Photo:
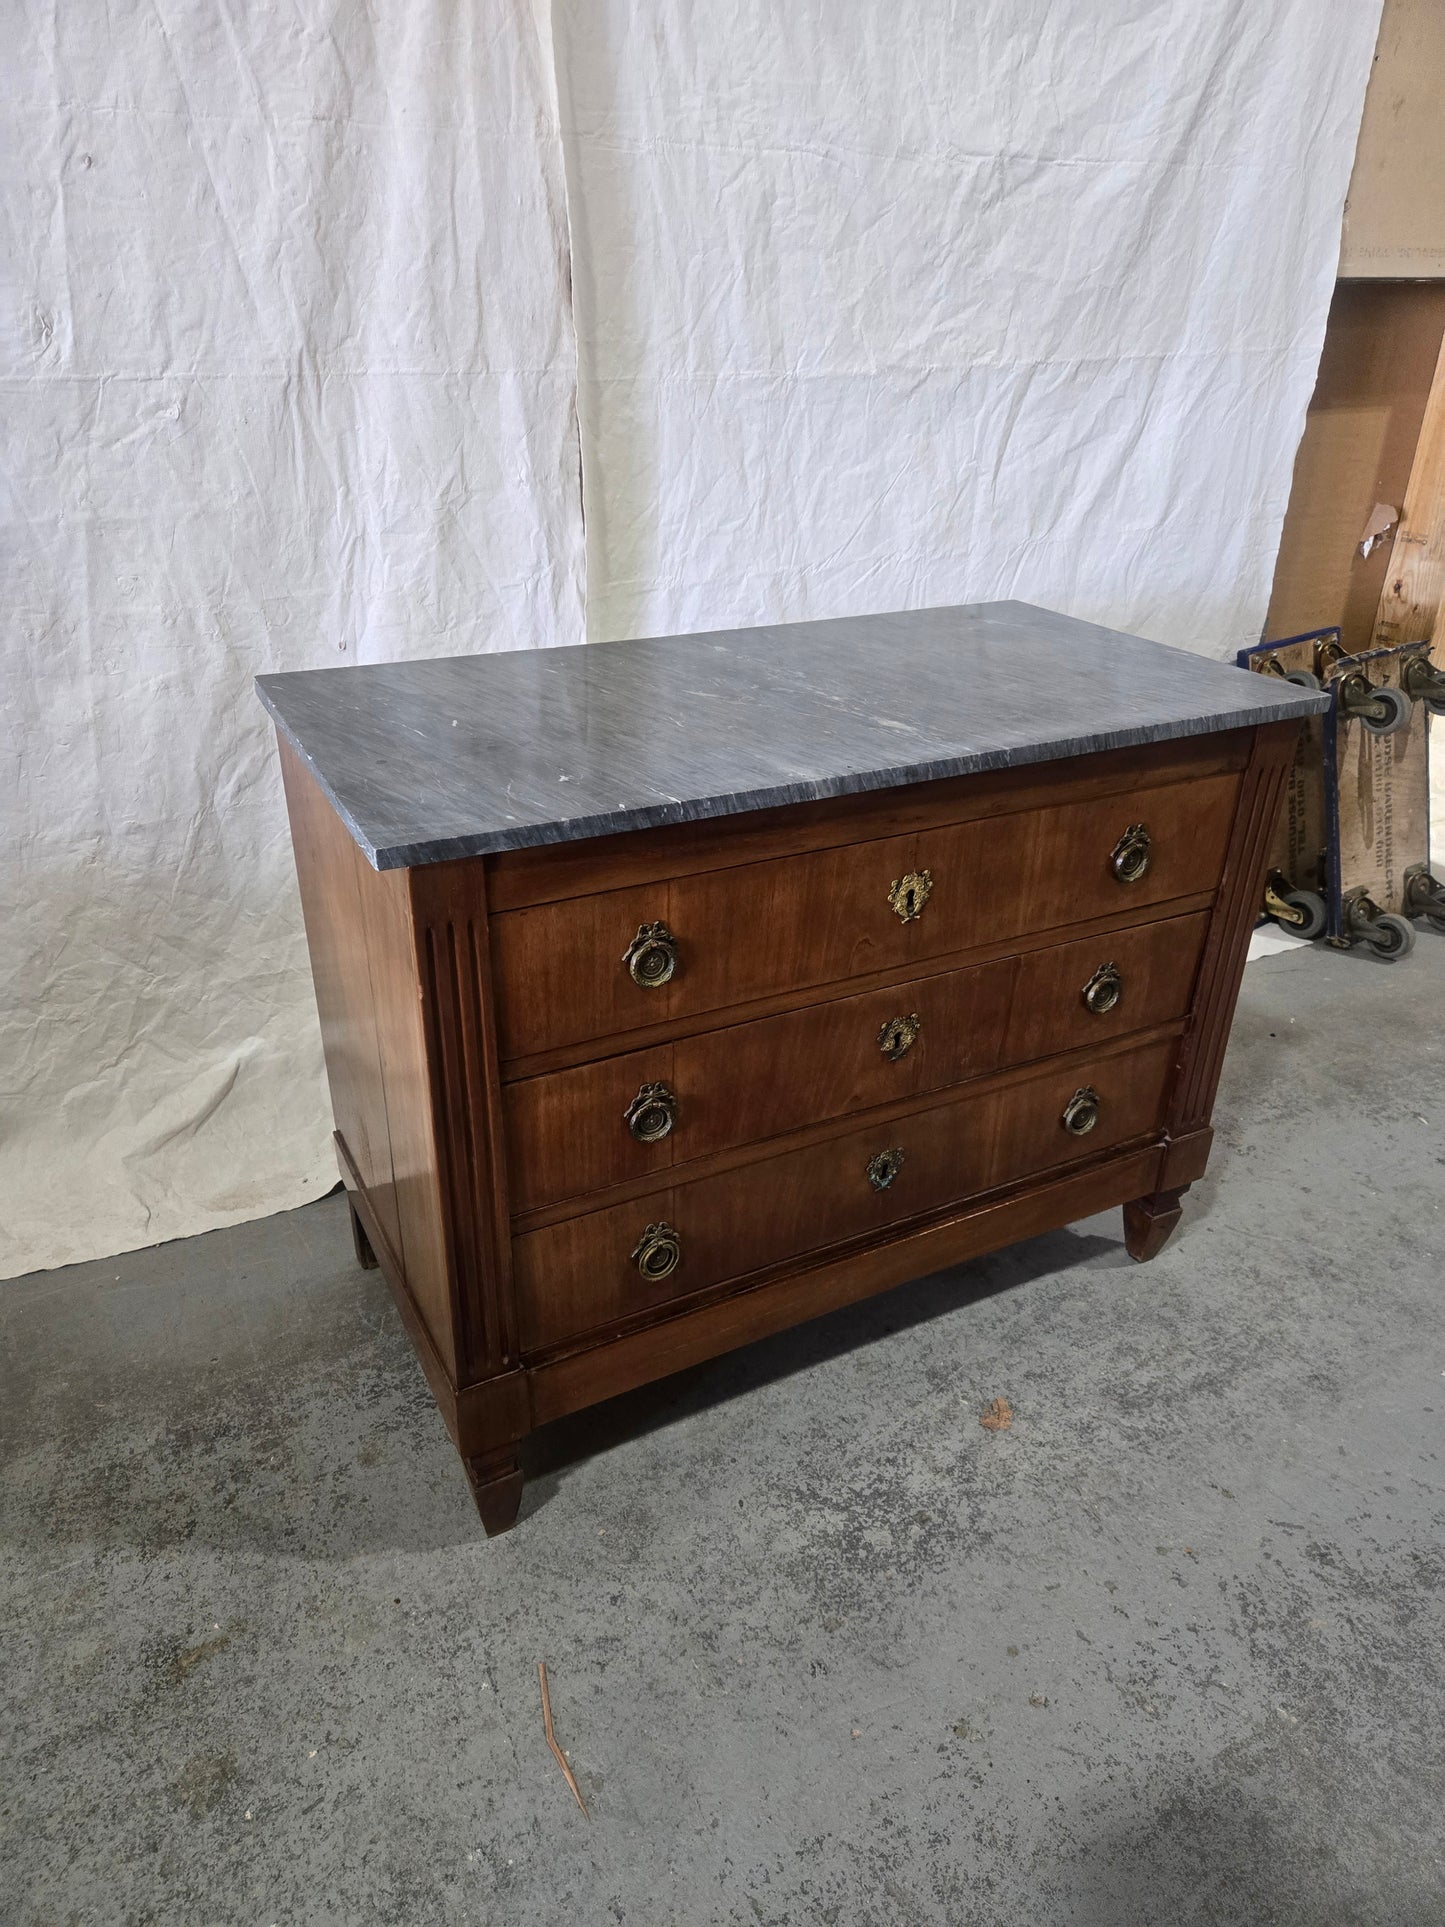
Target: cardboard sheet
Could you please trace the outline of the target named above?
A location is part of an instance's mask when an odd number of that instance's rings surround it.
[[[588,631],[595,637],[1016,595],[1225,657],[1257,635],[1334,273],[1341,211],[1378,13],[1372,0],[984,0],[969,8],[560,0],[550,23],[519,0],[418,0],[402,8],[32,4],[11,38],[0,84],[14,148],[0,186],[15,295],[5,345],[3,978],[0,982],[0,1274],[128,1248],[300,1202],[334,1180],[317,1033],[273,749],[249,679],[259,670],[578,640],[584,628],[576,405],[585,454]],[[580,389],[568,293],[568,214],[581,344]],[[564,198],[556,96],[567,131]]]

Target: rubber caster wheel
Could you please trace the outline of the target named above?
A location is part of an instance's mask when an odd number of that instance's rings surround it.
[[[1279,922],[1279,927],[1294,936],[1312,941],[1323,935],[1328,921],[1327,905],[1318,893],[1305,890],[1294,890],[1281,893],[1286,905],[1302,914],[1305,920],[1301,923]]]
[[[1375,921],[1364,940],[1382,960],[1395,961],[1407,955],[1413,947],[1416,933],[1412,925],[1402,917],[1391,913],[1384,913]]]
[[[1445,698],[1426,699],[1423,705],[1431,716],[1445,718]]]
[[[1445,884],[1431,872],[1427,864],[1416,864],[1406,870],[1404,877],[1404,896],[1402,911],[1407,918],[1422,919],[1435,931],[1445,934]]]
[[[1359,719],[1364,729],[1373,736],[1388,736],[1402,729],[1410,719],[1412,708],[1411,700],[1403,690],[1389,685],[1375,687],[1371,708],[1384,713],[1372,715],[1361,713]]]
[[[1285,672],[1283,679],[1287,682],[1306,689],[1317,691],[1321,690],[1322,686],[1320,679],[1314,672],[1306,669],[1297,669]]]

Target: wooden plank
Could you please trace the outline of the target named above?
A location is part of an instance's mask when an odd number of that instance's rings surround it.
[[[1404,511],[1395,539],[1372,634],[1373,648],[1390,648],[1423,640],[1435,644],[1434,657],[1439,664],[1442,643],[1440,612],[1445,593],[1445,346],[1442,342],[1405,493]]]
[[[1263,636],[1277,638],[1325,627],[1339,627],[1346,649],[1369,648],[1391,557],[1390,535],[1362,555],[1364,530],[1377,502],[1399,513],[1406,504],[1415,454],[1445,331],[1445,284],[1341,284],[1335,291],[1316,383],[1296,457],[1289,504],[1282,533]]]
[[[1437,0],[1385,0],[1375,58],[1366,95],[1354,166],[1346,201],[1339,272],[1342,277],[1445,276],[1445,144],[1441,138],[1441,104],[1445,97],[1445,7]]]
[[[362,900],[363,871],[375,878],[346,830],[289,744],[277,736],[335,1124],[389,1245],[404,1265],[404,1245],[397,1205],[380,1045],[377,1032]]]

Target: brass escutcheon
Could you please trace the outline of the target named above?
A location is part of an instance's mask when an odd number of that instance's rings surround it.
[[[675,1095],[665,1082],[653,1082],[643,1084],[623,1115],[631,1135],[640,1143],[653,1143],[665,1138],[672,1131],[676,1119],[677,1101]]]
[[[891,1018],[881,1027],[877,1039],[878,1046],[885,1058],[896,1062],[905,1056],[917,1040],[921,1027],[921,1019],[916,1012]]]
[[[910,873],[892,882],[888,895],[889,904],[903,923],[917,919],[925,906],[933,889],[932,871],[924,870],[916,873]]]
[[[1092,1130],[1099,1120],[1101,1103],[1098,1093],[1091,1087],[1081,1087],[1075,1093],[1063,1110],[1061,1121],[1067,1131],[1076,1136],[1083,1136]]]
[[[866,1175],[874,1190],[881,1192],[887,1190],[897,1176],[904,1161],[904,1153],[902,1147],[895,1147],[876,1154],[866,1165]]]
[[[681,1249],[678,1233],[664,1221],[647,1225],[631,1256],[643,1278],[650,1281],[658,1281],[670,1275],[680,1263]]]
[[[1131,883],[1142,878],[1149,867],[1151,848],[1150,834],[1143,823],[1128,826],[1111,853],[1110,863],[1113,874],[1121,883]]]
[[[667,983],[675,973],[678,957],[676,940],[665,923],[659,921],[642,925],[622,958],[635,982],[643,988],[659,987]]]
[[[1119,1002],[1122,994],[1122,975],[1115,963],[1110,961],[1100,965],[1082,989],[1082,997],[1087,1009],[1096,1014],[1103,1014],[1114,1008]]]

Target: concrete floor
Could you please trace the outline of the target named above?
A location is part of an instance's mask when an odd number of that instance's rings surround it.
[[[1445,1922],[1445,1050],[1445,942],[1427,934],[1401,967],[1306,950],[1251,965],[1222,1095],[1214,1166],[1161,1259],[1132,1267],[1112,1214],[917,1285],[653,1388],[541,1437],[518,1529],[489,1544],[379,1275],[354,1268],[341,1198],[237,1230],[0,1287],[5,1448],[0,1606],[0,1920],[10,1923],[566,1923],[930,1925]],[[543,1743],[535,1666],[547,1658],[557,1727],[592,1811],[584,1821]],[[1011,1431],[977,1423],[995,1395],[1013,1402]]]

